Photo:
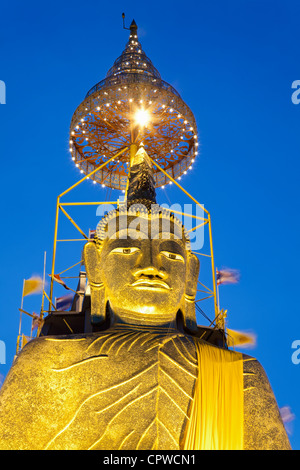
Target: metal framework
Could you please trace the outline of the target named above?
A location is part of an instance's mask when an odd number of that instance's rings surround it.
[[[68,213],[65,208],[67,206],[82,206],[106,204],[113,204],[118,205],[120,201],[98,202],[62,202],[61,198],[67,194],[87,179],[90,178],[108,164],[112,159],[116,159],[124,152],[129,150],[132,154],[136,148],[135,144],[131,144],[129,149],[126,147],[116,154],[109,160],[97,168],[59,195],[57,199],[53,249],[53,253],[51,275],[50,293],[49,298],[49,311],[51,311],[53,306],[53,292],[56,256],[57,242],[80,241],[86,241],[90,238],[81,229]],[[204,206],[202,205],[181,186],[181,185],[159,166],[157,162],[150,158],[153,164],[160,169],[161,172],[166,175],[167,180],[172,182],[198,206],[205,212],[205,218],[172,210],[172,212],[183,216],[193,217],[200,220],[201,222],[190,230],[190,232],[194,231],[201,227],[201,226],[208,225],[209,240],[210,246],[210,253],[207,254],[196,252],[195,253],[200,256],[210,257],[212,277],[212,289],[206,286],[199,281],[199,284],[206,290],[198,290],[208,295],[196,301],[197,302],[212,298],[214,305],[214,320],[218,319],[219,311],[217,293],[216,275],[214,257],[212,235],[211,218],[210,214]],[[59,214],[60,210],[64,214],[77,230],[81,234],[82,238],[78,239],[60,240],[57,237],[58,232]]]
[[[197,255],[209,257],[211,263],[212,289],[199,282],[200,286],[199,292],[203,293],[204,297],[196,302],[209,298],[213,299],[215,320],[219,316],[215,267],[212,238],[211,218],[209,212],[176,181],[182,175],[190,168],[198,152],[197,131],[195,119],[191,111],[173,87],[162,80],[159,73],[143,51],[137,37],[137,28],[134,21],[130,28],[130,37],[125,49],[108,72],[106,78],[94,86],[88,93],[73,115],[70,128],[70,151],[75,164],[85,176],[75,184],[59,195],[57,199],[49,300],[49,311],[53,310],[52,305],[57,243],[61,241],[85,241],[89,238],[67,212],[67,206],[109,204],[105,202],[62,202],[63,197],[88,178],[107,187],[122,190],[127,194],[130,163],[141,142],[153,164],[155,188],[172,182],[205,212],[205,217],[191,216],[201,220],[191,231],[208,224],[210,254],[196,253]],[[79,232],[82,238],[67,240],[58,240],[58,224],[61,211]],[[148,113],[149,121],[146,125],[138,125],[135,121],[135,112],[142,109]],[[185,217],[191,215],[177,212]],[[119,201],[109,202],[118,205]]]

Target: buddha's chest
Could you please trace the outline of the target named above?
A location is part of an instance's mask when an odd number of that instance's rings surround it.
[[[197,371],[197,363],[194,343],[188,337],[177,335],[162,335],[145,332],[106,333],[87,343],[79,361],[62,365],[55,370],[66,383],[73,383],[73,404],[78,403],[66,416],[64,426],[49,443],[48,448],[127,449],[178,449],[180,445],[188,418],[188,413],[192,398]]]

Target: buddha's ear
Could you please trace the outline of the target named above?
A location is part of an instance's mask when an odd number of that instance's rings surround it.
[[[186,329],[192,332],[197,332],[197,326],[195,310],[195,299],[197,291],[197,287],[200,265],[198,258],[193,253],[189,253],[187,258],[186,279],[185,294],[183,310],[184,324]]]
[[[186,290],[185,288],[186,293],[190,298],[194,298],[195,299],[197,291],[198,280],[200,268],[200,263],[198,258],[195,254],[189,253],[187,259],[186,281]]]
[[[85,244],[83,256],[88,278],[90,283],[97,283],[95,284],[101,283],[100,268],[100,254],[95,242],[89,242]]]
[[[100,253],[95,243],[93,242],[88,242],[84,247],[84,261],[86,269],[88,281],[89,282],[91,297],[91,323],[99,325],[105,321],[106,311],[106,299],[104,285],[101,278],[100,263]]]

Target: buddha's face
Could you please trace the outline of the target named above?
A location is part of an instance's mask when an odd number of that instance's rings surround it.
[[[104,241],[100,256],[100,266],[101,280],[104,284],[107,298],[116,317],[122,321],[141,324],[141,320],[149,324],[164,324],[174,320],[182,302],[185,291],[187,260],[187,253],[184,241],[172,233],[165,234],[161,231],[152,238],[148,236],[151,232],[148,220],[147,234],[142,228],[137,239],[136,231],[132,234],[130,229],[120,230],[113,238],[109,238]]]
[[[101,255],[102,277],[110,304],[114,313],[123,320],[129,316],[140,321],[142,315],[156,322],[160,316],[163,322],[172,320],[177,311],[184,293],[185,281],[185,251],[182,242],[175,240],[135,240],[130,238],[126,240],[117,240],[106,242]]]
[[[131,216],[123,224],[122,217],[117,218],[117,226],[107,225],[106,237],[99,250],[92,241],[85,246],[85,263],[91,287],[93,322],[102,321],[107,300],[114,314],[114,321],[140,325],[165,325],[175,321],[178,310],[181,309],[184,299],[190,303],[196,294],[199,266],[198,259],[187,250],[185,239],[182,239],[182,227],[174,223],[169,224],[166,232],[165,220],[151,222],[150,217],[145,216],[143,222],[136,225],[138,218]]]

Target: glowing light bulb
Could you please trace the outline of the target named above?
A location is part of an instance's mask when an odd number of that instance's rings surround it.
[[[146,126],[150,119],[150,117],[149,112],[142,108],[135,113],[135,122],[141,126]]]

